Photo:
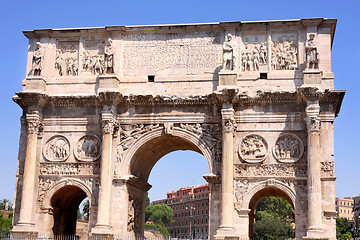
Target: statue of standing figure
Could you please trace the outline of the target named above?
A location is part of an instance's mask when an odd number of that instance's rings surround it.
[[[113,42],[111,38],[108,38],[108,45],[106,45],[104,51],[105,55],[104,64],[105,65],[104,68],[105,68],[104,71],[106,73],[114,73],[114,60],[113,55],[115,51],[113,44]]]
[[[223,45],[223,70],[227,70],[230,71],[234,70],[234,58],[235,58],[234,54],[235,44],[230,33],[226,36],[226,40]]]
[[[317,48],[315,45],[315,34],[310,34],[309,37],[309,39],[307,39],[305,44],[306,56],[306,68],[309,69],[317,69],[318,67],[319,60],[318,55]]]
[[[34,50],[32,62],[32,75],[35,76],[40,76],[41,74],[42,67],[41,64],[43,53],[43,51],[41,47],[41,43],[39,42],[37,42],[36,45],[37,48]]]

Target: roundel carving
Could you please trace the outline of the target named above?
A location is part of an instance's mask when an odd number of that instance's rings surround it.
[[[85,135],[79,140],[75,149],[74,148],[74,153],[77,159],[83,161],[94,161],[98,159],[100,157],[101,153],[101,144],[100,140],[97,136],[93,135]]]
[[[69,142],[65,137],[60,135],[57,135],[52,137],[48,140],[44,146],[43,150],[43,154],[46,159],[50,161],[66,161],[70,154],[70,146]]]
[[[268,151],[268,145],[266,141],[262,136],[255,134],[252,134],[248,135],[243,138],[239,147],[239,154],[241,158],[245,161],[249,163],[258,163],[264,161],[267,155]]]
[[[286,163],[295,162],[299,160],[302,156],[304,152],[304,146],[301,140],[297,135],[289,133],[284,133],[286,134],[281,134],[277,139],[273,148],[273,152],[274,156],[278,161]]]

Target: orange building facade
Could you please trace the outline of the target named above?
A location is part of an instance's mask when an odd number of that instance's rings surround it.
[[[152,204],[164,204],[170,207],[174,210],[174,222],[170,225],[166,226],[172,238],[202,239],[208,239],[209,204],[209,195],[210,189],[208,184],[205,185],[182,188],[178,190],[166,193],[168,198],[152,202]]]

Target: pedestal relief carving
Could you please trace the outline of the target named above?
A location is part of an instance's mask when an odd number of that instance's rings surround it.
[[[79,45],[79,41],[59,41],[56,53],[55,67],[58,71],[59,76],[77,76],[78,74],[79,64],[78,59]]]
[[[40,42],[37,42],[36,44],[36,48],[33,53],[32,66],[32,75],[35,76],[39,76],[41,75],[42,67],[42,61],[43,55],[44,53]]]
[[[68,140],[63,136],[53,136],[48,140],[44,146],[43,150],[43,154],[46,159],[50,161],[64,161],[69,157],[70,153],[70,145]]]
[[[250,135],[245,136],[242,140],[239,147],[239,151],[238,151],[240,156],[245,162],[252,163],[258,163],[264,161],[267,155],[268,151],[268,146],[266,141],[262,136],[254,134],[250,134]]]
[[[267,71],[267,54],[268,56],[266,37],[265,35],[247,35],[243,36],[243,43],[241,57],[241,71],[245,72],[250,71]]]
[[[298,56],[297,37],[296,35],[280,34],[273,34],[272,37],[272,43],[271,50],[272,48],[271,63],[271,70],[294,70],[298,68]]]
[[[292,177],[307,177],[307,168],[306,164],[299,164],[292,163],[290,164],[235,164],[235,177],[258,177],[271,176]]]
[[[287,133],[285,134],[281,134],[277,139],[273,148],[273,153],[276,159],[280,162],[288,163],[297,161],[302,157],[304,150],[304,146],[300,138],[294,134]]]
[[[98,159],[100,157],[101,153],[101,144],[100,140],[97,136],[93,135],[86,135],[81,138],[77,144],[76,148],[74,149],[74,153],[77,159],[83,161],[94,161]]]
[[[334,162],[321,162],[321,176],[324,177],[334,177]]]

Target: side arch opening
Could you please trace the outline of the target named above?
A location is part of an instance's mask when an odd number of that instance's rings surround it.
[[[54,224],[52,230],[54,235],[75,235],[76,233],[77,213],[80,203],[88,196],[83,190],[78,187],[72,185],[68,185],[61,188],[56,191],[52,197],[50,203],[53,210],[53,214]]]
[[[287,229],[291,228],[294,230],[295,216],[294,212],[295,206],[293,200],[287,193],[280,189],[274,186],[268,186],[255,193],[252,197],[249,203],[249,207],[250,211],[249,216],[249,235],[250,239],[261,239],[266,236],[262,236],[260,238],[256,238],[259,234],[261,235],[261,228],[260,221],[264,221],[262,224],[270,223],[274,225],[278,223],[287,228],[280,230],[278,225],[275,230],[283,231],[290,235],[296,232],[291,233],[291,229],[290,229],[290,233]],[[255,223],[258,224],[257,234],[255,234],[255,229],[254,227]],[[257,216],[257,210],[262,210],[258,212],[259,216]],[[266,206],[266,204],[271,204],[271,206]],[[281,234],[277,232],[272,234]],[[273,222],[269,220],[274,219]],[[268,225],[268,229],[270,228]]]

